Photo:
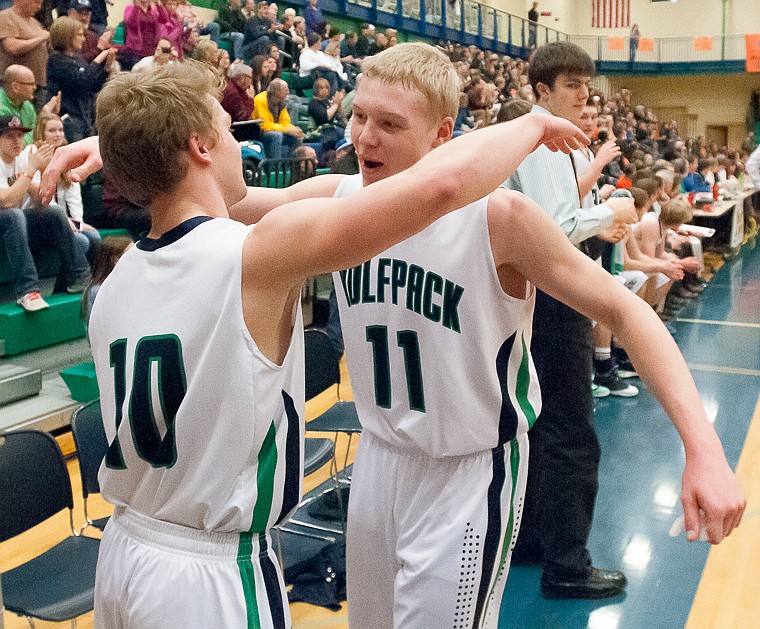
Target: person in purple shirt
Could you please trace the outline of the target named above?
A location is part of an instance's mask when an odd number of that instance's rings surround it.
[[[316,33],[323,37],[324,33],[324,29],[326,22],[321,11],[317,6],[318,0],[309,0],[309,6],[305,8],[304,15],[306,26],[306,34]]]
[[[145,57],[153,55],[159,38],[158,10],[155,4],[146,0],[134,0],[133,4],[126,7],[124,11],[125,42],[119,51],[117,58],[122,70],[129,71],[136,62]]]

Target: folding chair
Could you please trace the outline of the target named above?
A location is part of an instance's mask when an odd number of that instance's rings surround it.
[[[310,502],[335,498],[337,504],[341,525],[345,526],[348,489],[350,479],[340,477],[340,470],[347,470],[348,454],[354,434],[362,431],[354,402],[342,401],[340,391],[340,354],[336,351],[327,335],[319,330],[311,329],[305,331],[305,352],[306,398],[310,399],[336,383],[338,401],[320,416],[307,423],[306,428],[307,432],[333,432],[336,446],[339,432],[348,434],[349,440],[342,467],[339,467],[336,453],[333,457],[333,466],[335,486]],[[326,527],[320,529],[336,533],[345,532]]]
[[[66,463],[56,441],[49,434],[31,430],[4,433],[0,440],[0,543],[13,538],[67,508],[72,534],[49,550],[19,566],[2,574],[3,599],[6,609],[21,616],[25,616],[33,628],[32,618],[55,622],[71,621],[75,627],[75,618],[92,610],[94,605],[95,571],[100,540],[78,535],[73,526],[73,496]]]
[[[79,463],[83,497],[85,522],[80,532],[91,525],[102,531],[109,518],[105,517],[93,521],[88,514],[88,495],[100,493],[98,478],[98,472],[108,449],[108,444],[103,426],[99,400],[95,400],[78,408],[73,415],[71,422],[71,427]]]

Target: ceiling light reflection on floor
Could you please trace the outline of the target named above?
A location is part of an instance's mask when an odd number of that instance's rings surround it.
[[[620,623],[621,609],[619,605],[597,608],[589,616],[587,629],[617,629]]]
[[[652,553],[652,545],[649,537],[644,535],[634,535],[627,546],[623,556],[623,562],[628,569],[643,572],[647,567],[651,559]]]

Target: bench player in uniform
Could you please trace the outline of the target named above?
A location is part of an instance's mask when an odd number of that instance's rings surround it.
[[[212,75],[198,65],[174,65],[151,75],[121,75],[110,82],[98,98],[98,126],[106,172],[132,201],[151,209],[152,230],[124,255],[99,291],[89,327],[109,448],[100,476],[102,495],[116,507],[101,544],[95,595],[95,627],[121,628],[238,627],[284,628],[290,626],[287,598],[268,532],[295,507],[301,496],[304,384],[300,288],[306,276],[356,265],[492,189],[518,165],[520,159],[542,142],[569,152],[585,139],[572,123],[534,119],[446,145],[400,176],[359,192],[353,200],[328,198],[299,201],[271,212],[252,228],[229,219],[227,209],[246,195],[239,147],[229,131],[230,118],[213,97]],[[525,149],[491,174],[459,166],[456,159],[466,155],[473,165],[484,151],[495,159],[503,146],[520,142]],[[405,200],[427,207],[409,214]]]
[[[710,541],[717,543],[740,523],[745,501],[704,412],[688,369],[669,335],[649,309],[567,242],[562,232],[529,198],[501,189],[439,220],[419,234],[335,276],[351,379],[364,429],[355,466],[349,511],[348,568],[349,624],[356,629],[403,627],[496,627],[512,547],[517,534],[527,460],[527,431],[541,407],[529,350],[534,285],[608,325],[624,340],[642,378],[662,403],[682,437],[687,455],[682,497],[690,539],[696,539],[702,509]],[[366,60],[354,107],[353,138],[364,174],[354,177],[318,177],[284,190],[249,189],[246,199],[230,210],[250,222],[282,202],[336,194],[341,197],[408,169],[451,135],[458,99],[456,77],[448,60],[428,46],[405,43]],[[54,167],[83,164],[83,175],[99,166],[91,142],[73,146],[54,159]],[[416,198],[396,187],[386,190],[386,204],[401,200],[411,214],[423,210]],[[522,159],[524,147],[506,143],[498,160]],[[502,165],[485,151],[477,159],[482,171]],[[471,170],[470,156],[459,154],[460,168]],[[357,231],[334,245],[341,248],[362,234]],[[626,206],[612,203],[620,217],[628,216]]]

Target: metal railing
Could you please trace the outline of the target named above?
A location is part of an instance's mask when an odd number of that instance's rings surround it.
[[[473,0],[367,0],[322,0],[323,9],[330,12],[401,29],[411,34],[433,39],[454,40],[466,45],[474,44],[482,48],[518,55],[525,55],[536,46],[555,41],[570,41],[579,45],[597,62],[649,64],[739,62],[746,59],[744,35],[718,35],[708,38],[681,37],[669,38],[655,38],[650,52],[635,46],[631,51],[630,38],[586,35],[571,35],[537,24],[531,23],[525,18],[481,4]],[[307,0],[295,0],[300,3]]]

